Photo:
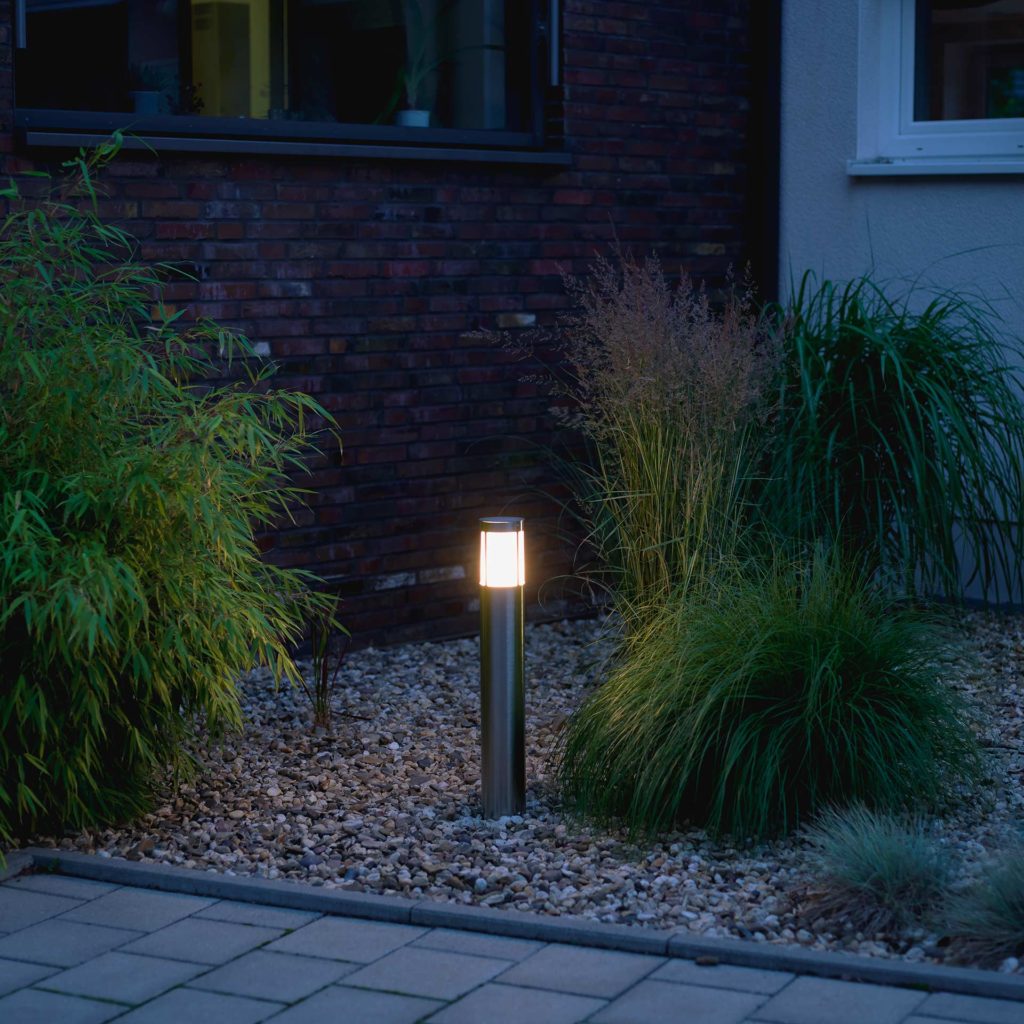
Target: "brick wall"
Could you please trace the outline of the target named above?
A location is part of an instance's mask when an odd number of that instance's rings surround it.
[[[530,448],[552,438],[545,396],[520,378],[532,368],[470,336],[477,328],[534,319],[544,325],[565,305],[560,271],[580,271],[615,238],[639,251],[656,250],[669,270],[682,268],[714,284],[748,256],[747,117],[750,82],[747,0],[566,0],[564,7],[564,135],[573,163],[565,169],[364,159],[124,154],[107,173],[108,211],[142,240],[145,258],[190,261],[200,267],[201,281],[171,287],[170,301],[239,328],[266,346],[281,367],[280,382],[312,392],[337,416],[345,442],[344,456],[319,459],[308,482],[316,490],[309,509],[267,541],[268,557],[335,577],[347,600],[344,615],[357,643],[475,631],[476,517],[501,512],[528,516],[531,587],[566,570],[568,548],[554,539],[554,507],[531,490],[551,480],[551,472]],[[55,160],[54,153],[27,151],[13,135],[12,3],[0,0],[0,175]],[[559,615],[562,609],[552,588],[546,605],[531,614]]]

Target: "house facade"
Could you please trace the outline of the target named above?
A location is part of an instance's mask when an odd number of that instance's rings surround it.
[[[561,273],[579,272],[616,241],[717,286],[730,268],[753,260],[761,280],[775,283],[770,137],[771,109],[763,109],[774,49],[751,44],[772,18],[745,0],[187,0],[0,0],[0,175],[55,168],[69,154],[123,128],[126,148],[105,174],[103,210],[139,238],[145,260],[177,262],[192,276],[169,286],[168,300],[191,316],[209,316],[247,333],[280,367],[279,384],[311,392],[337,417],[345,450],[312,463],[310,507],[267,539],[267,558],[322,573],[345,599],[342,616],[358,643],[471,632],[476,628],[476,520],[484,514],[520,514],[528,517],[528,596],[534,616],[562,614],[566,606],[554,586],[538,595],[538,585],[570,570],[572,546],[557,537],[557,507],[540,493],[554,484],[553,471],[537,453],[555,431],[544,389],[524,378],[538,369],[481,340],[476,331],[549,325],[566,304]]]
[[[1008,338],[1024,339],[1024,0],[787,0],[782,4],[779,261],[780,290],[785,292],[808,270],[837,281],[868,273],[893,294],[914,287],[923,298],[930,289],[953,289],[988,304]],[[1021,606],[1024,594],[1003,582],[998,598]],[[968,588],[968,597],[982,598],[979,584]],[[1006,518],[1019,521],[1019,509],[1006,509]]]
[[[787,0],[782,6],[780,213],[780,275],[783,288],[809,268],[821,276],[842,280],[870,271],[880,280],[968,290],[986,297],[1002,317],[1006,331],[1024,335],[1024,1],[1008,0]]]

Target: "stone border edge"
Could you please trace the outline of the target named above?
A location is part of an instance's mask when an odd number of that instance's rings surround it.
[[[42,848],[9,851],[0,882],[33,870],[179,893],[381,921],[482,932],[504,936],[680,958],[713,957],[724,964],[832,978],[1019,1001],[1024,1002],[1024,979],[976,969],[912,964],[844,953],[819,952],[740,939],[726,939],[662,933],[625,926],[562,918],[549,918],[529,912],[502,911],[431,901],[321,889],[292,882],[247,877]]]

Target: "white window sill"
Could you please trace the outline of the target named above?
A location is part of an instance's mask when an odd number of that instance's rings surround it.
[[[880,158],[872,160],[847,160],[847,174],[852,177],[863,177],[965,175],[1024,175],[1024,159],[1016,157],[916,157],[912,158]]]

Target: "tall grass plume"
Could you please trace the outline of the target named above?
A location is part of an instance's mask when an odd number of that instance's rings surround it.
[[[749,290],[734,290],[717,310],[704,290],[684,276],[672,287],[654,256],[641,260],[623,254],[614,262],[599,258],[586,279],[566,279],[577,311],[562,323],[571,419],[586,440],[589,457],[569,467],[576,511],[597,565],[597,575],[612,593],[628,629],[642,624],[650,609],[665,601],[672,590],[701,580],[715,559],[732,548],[737,528],[736,492],[755,438],[752,426],[765,416],[764,397],[774,364],[774,345],[754,307]]]

